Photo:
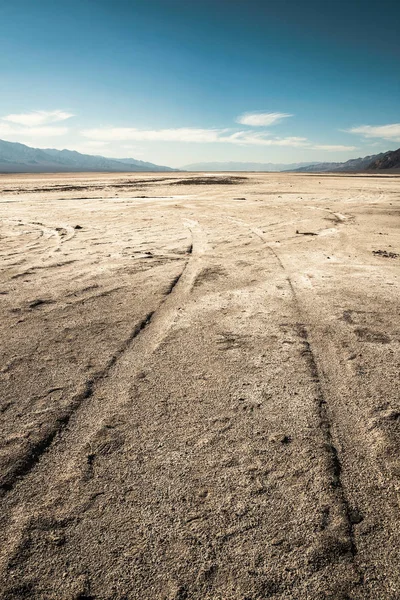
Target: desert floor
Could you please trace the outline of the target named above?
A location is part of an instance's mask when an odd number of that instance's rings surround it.
[[[0,206],[1,472],[0,598],[5,599],[226,600],[287,599],[398,600],[400,596],[400,529],[399,506],[400,446],[399,359],[400,177],[280,174],[127,174],[0,176]]]

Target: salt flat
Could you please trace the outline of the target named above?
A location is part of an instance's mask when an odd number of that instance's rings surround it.
[[[221,599],[396,599],[400,597],[399,497],[400,451],[399,353],[400,177],[392,176],[269,174],[127,174],[0,176],[1,419],[2,423],[1,599]]]

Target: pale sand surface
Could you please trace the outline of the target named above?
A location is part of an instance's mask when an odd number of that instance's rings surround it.
[[[400,532],[399,509],[400,439],[399,363],[400,177],[267,174],[165,174],[0,176],[1,489],[1,599],[96,599],[181,600],[332,599],[376,600],[400,598]]]

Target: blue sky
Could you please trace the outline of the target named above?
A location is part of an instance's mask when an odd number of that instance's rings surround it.
[[[287,162],[315,160],[343,160],[400,147],[400,2],[384,0],[379,3],[342,0],[334,2],[282,0],[273,3],[266,0],[73,0],[63,3],[52,0],[0,0],[0,138],[39,147],[68,148],[94,154],[134,158],[175,166],[200,161],[232,161]]]

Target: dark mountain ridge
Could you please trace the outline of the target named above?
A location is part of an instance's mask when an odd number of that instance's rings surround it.
[[[388,152],[375,158],[368,166],[368,171],[384,170],[388,170],[396,172],[400,172],[400,148],[396,150]]]
[[[333,162],[319,163],[296,169],[289,171],[294,172],[313,172],[317,173],[326,172],[356,172],[365,170],[372,161],[384,154],[380,154],[378,155],[374,155],[352,159],[344,162]]]
[[[345,162],[337,163],[319,163],[295,169],[291,169],[290,172],[322,173],[325,172],[364,172],[382,170],[400,170],[400,149],[393,151],[389,151],[385,153],[352,159]]]

